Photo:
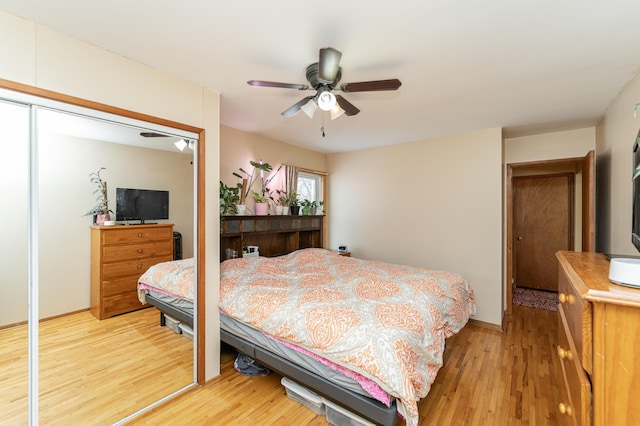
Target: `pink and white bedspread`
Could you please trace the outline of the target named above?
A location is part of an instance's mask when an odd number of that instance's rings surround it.
[[[400,400],[399,409],[409,426],[418,425],[417,401],[426,396],[442,364],[445,339],[462,329],[476,308],[473,290],[464,278],[453,273],[344,257],[323,249],[305,249],[277,258],[243,258],[227,260],[221,264],[220,308],[225,314],[279,339],[290,342],[363,375],[379,384],[386,392]]]
[[[159,263],[150,267],[138,280],[138,297],[142,303],[145,303],[145,290],[150,289],[181,299],[194,302],[194,263],[193,258],[186,259],[170,261]]]

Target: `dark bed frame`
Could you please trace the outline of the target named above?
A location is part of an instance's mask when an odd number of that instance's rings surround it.
[[[276,354],[225,330],[220,329],[221,341],[270,369],[312,390],[316,393],[363,418],[380,425],[389,426],[395,425],[399,421],[395,400],[389,407],[376,400],[345,389],[318,375]],[[146,302],[160,310],[160,326],[166,326],[165,314],[186,324],[193,328],[193,316],[150,295],[146,295]]]

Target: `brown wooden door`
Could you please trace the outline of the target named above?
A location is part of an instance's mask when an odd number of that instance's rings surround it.
[[[515,286],[557,291],[557,266],[555,254],[558,250],[571,250],[573,237],[573,190],[574,174],[569,174],[556,175],[530,176],[514,178],[513,204],[514,212],[514,238],[513,245],[515,253]]]

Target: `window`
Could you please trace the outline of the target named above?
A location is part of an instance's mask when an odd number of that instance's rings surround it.
[[[322,186],[323,180],[323,175],[300,171],[298,173],[297,189],[298,199],[301,200],[307,199],[311,201],[323,201],[323,190]]]

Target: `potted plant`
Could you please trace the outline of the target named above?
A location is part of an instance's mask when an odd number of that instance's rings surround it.
[[[276,190],[272,192],[267,189],[270,194],[270,198],[273,203],[275,207],[275,215],[285,215],[289,213],[288,199],[287,194],[285,190]]]
[[[268,215],[268,205],[269,197],[254,191],[251,191],[253,195],[255,202],[255,215]]]
[[[298,215],[300,209],[299,202],[297,198],[297,192],[295,191],[291,191],[288,195],[287,200],[287,204],[289,207],[289,213],[292,215]]]
[[[300,202],[301,208],[301,214],[304,215],[310,215],[312,204],[313,206],[313,202],[307,199],[305,199]]]
[[[238,213],[237,207],[240,199],[239,193],[241,188],[240,186],[232,187],[228,186],[221,181],[220,182],[220,215],[234,215]]]
[[[243,180],[237,185],[241,188],[240,193],[240,204],[245,204],[246,199],[252,191],[252,188],[259,176],[262,182],[261,189],[261,196],[265,195],[266,186],[273,178],[273,176],[265,181],[264,178],[264,172],[271,172],[273,168],[269,163],[263,163],[261,159],[260,162],[250,161],[252,167],[251,174],[242,168],[239,168],[239,172],[233,172],[233,175]]]
[[[101,172],[107,168],[101,167],[98,171],[89,174],[90,182],[95,185],[96,189],[92,192],[96,197],[96,205],[86,213],[85,212],[84,216],[90,215],[93,216],[93,223],[97,225],[103,225],[105,221],[111,220],[110,213],[114,213],[108,208],[107,183],[101,179]]]
[[[311,214],[314,215],[321,215],[323,214],[322,207],[324,204],[324,202],[322,201],[314,201],[312,204],[311,210]]]

